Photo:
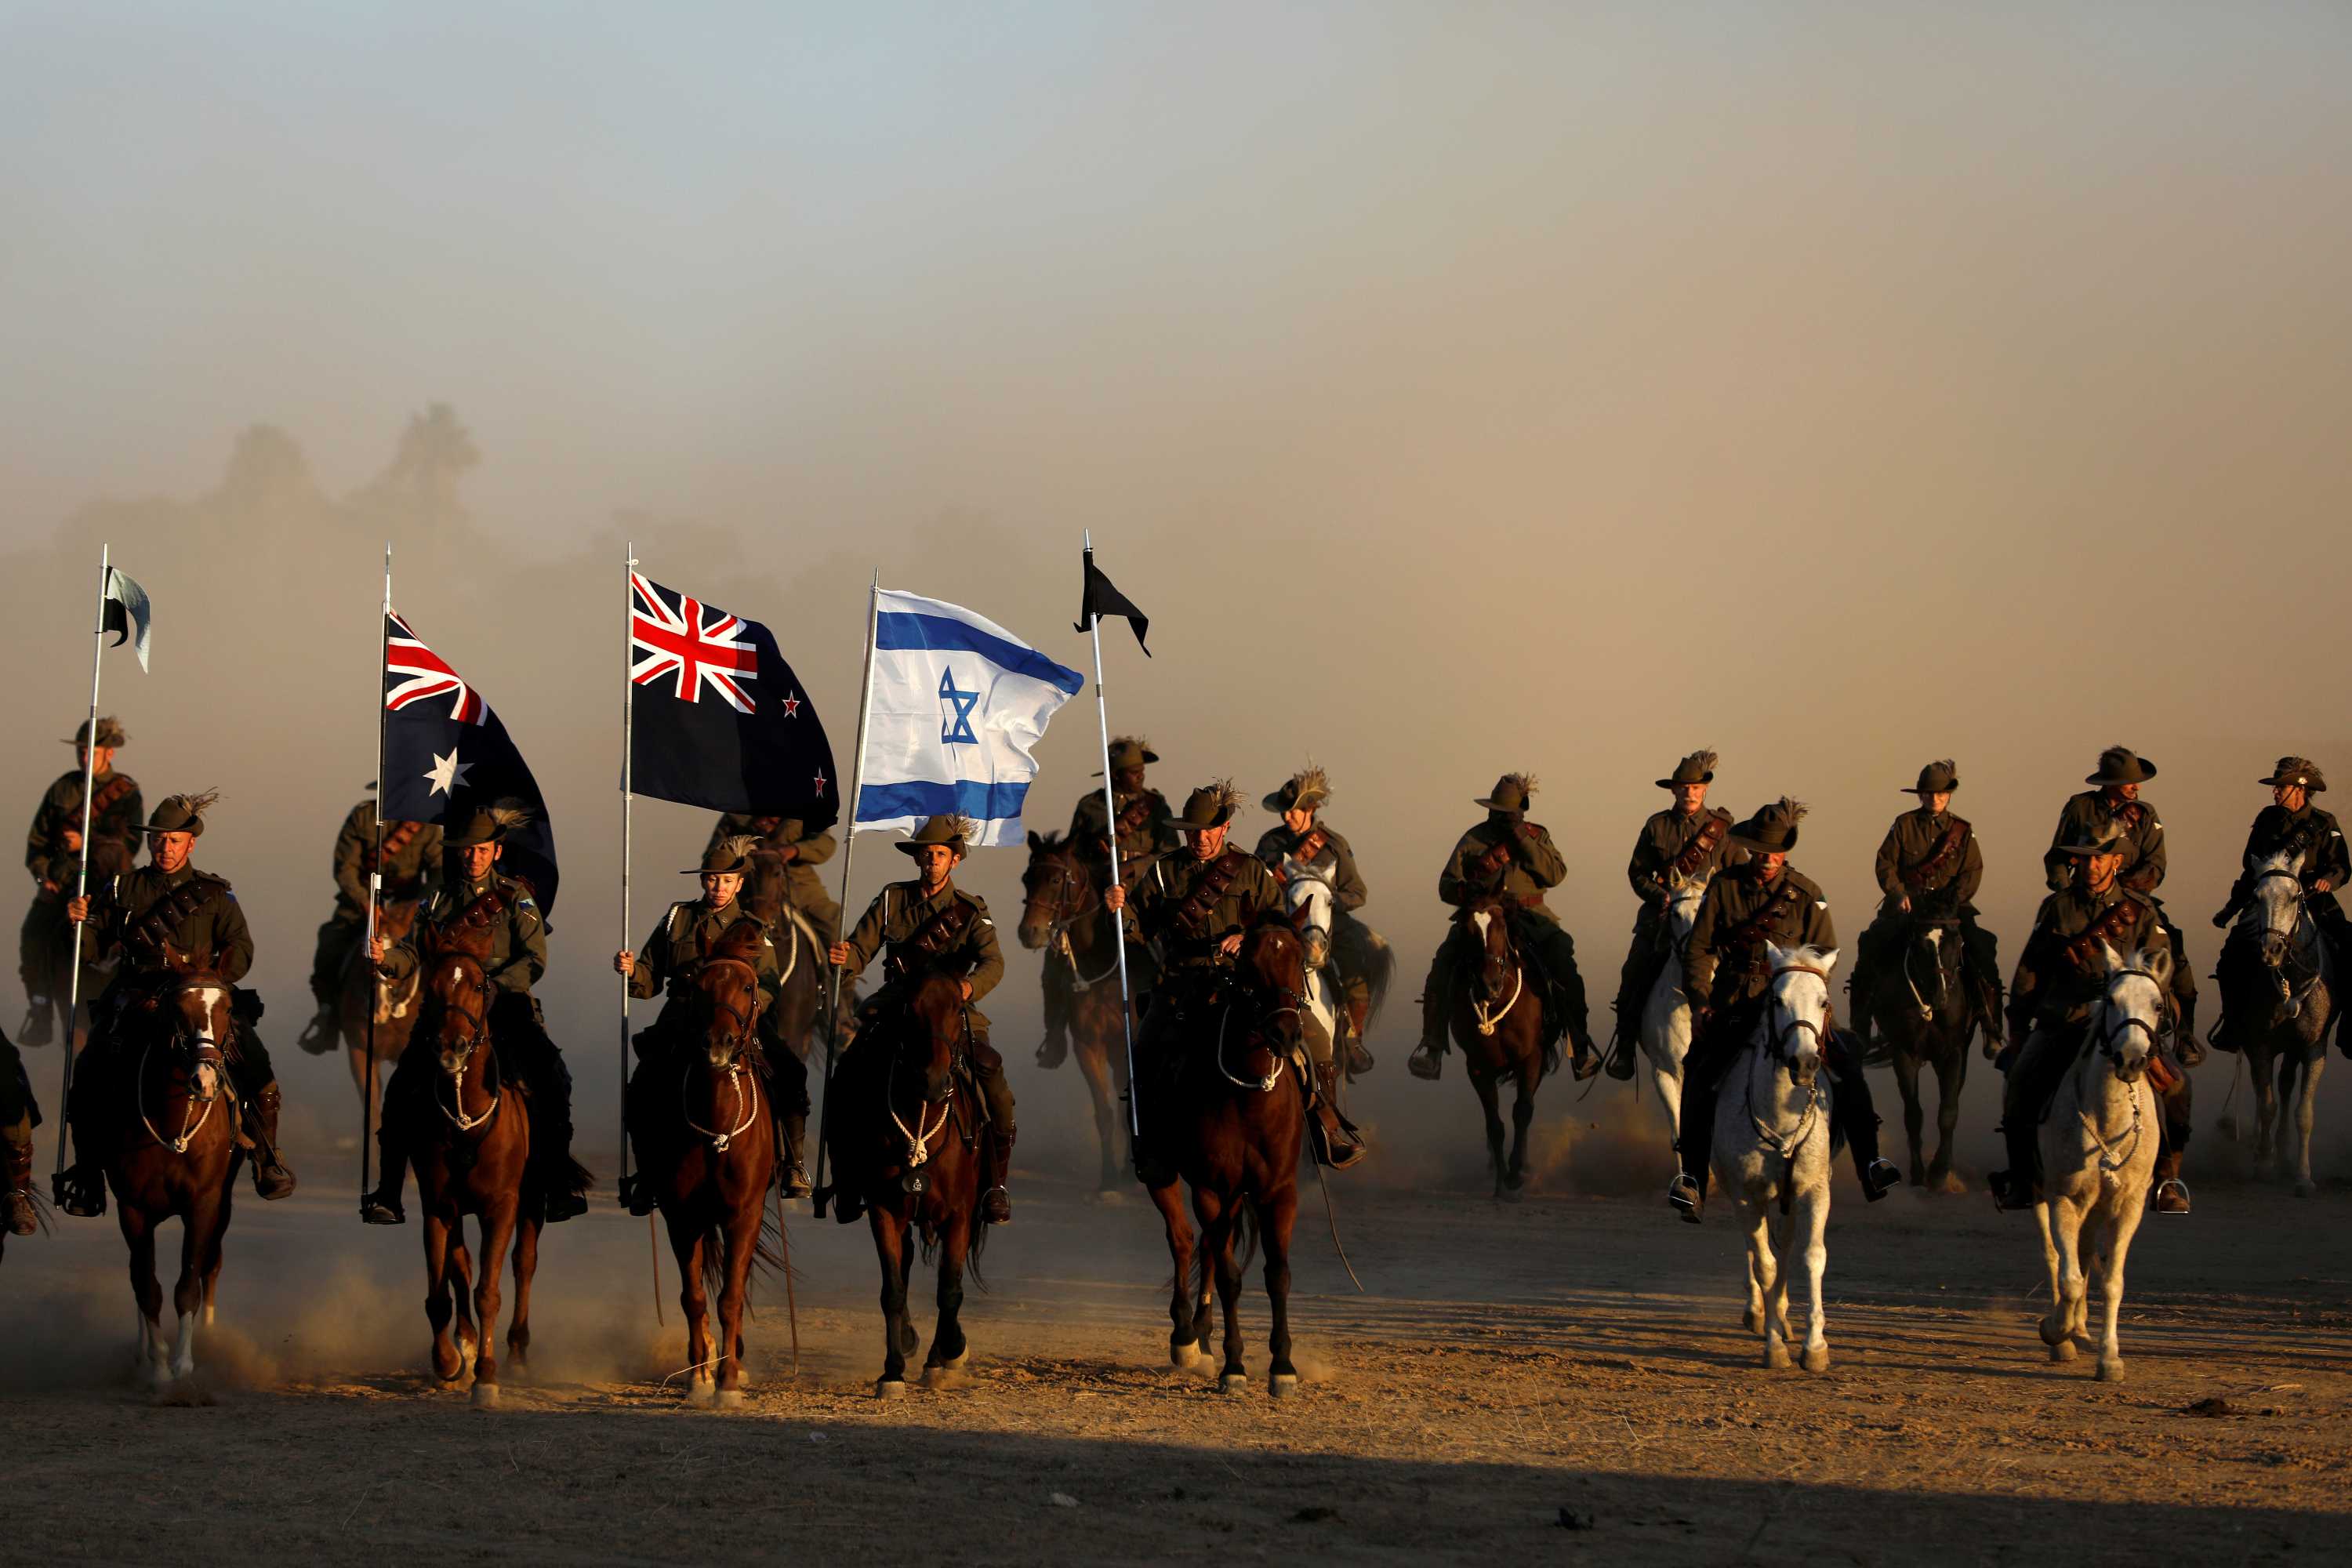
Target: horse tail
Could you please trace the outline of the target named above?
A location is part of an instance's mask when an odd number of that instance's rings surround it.
[[[1245,1273],[1257,1253],[1262,1225],[1262,1219],[1255,1197],[1243,1197],[1235,1220],[1236,1245],[1238,1248],[1237,1270]]]

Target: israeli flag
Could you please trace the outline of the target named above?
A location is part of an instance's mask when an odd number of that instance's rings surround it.
[[[853,821],[855,829],[894,828],[910,832],[929,816],[959,814],[979,824],[975,845],[992,846],[1021,839],[1024,802],[1038,767],[1032,752],[1055,710],[1083,689],[1083,676],[1047,658],[989,620],[963,607],[901,592],[877,589],[866,742]]]

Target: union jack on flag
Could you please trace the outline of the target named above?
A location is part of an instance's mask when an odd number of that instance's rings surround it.
[[[636,686],[648,686],[674,676],[670,695],[688,702],[698,702],[706,683],[716,697],[744,715],[758,711],[744,684],[758,679],[761,660],[744,621],[684,594],[667,590],[633,571],[632,645],[643,655],[631,665],[630,679]]]
[[[448,716],[457,721],[478,726],[488,717],[488,705],[446,662],[418,638],[402,617],[394,614],[387,627],[385,709],[396,712],[428,699],[455,694]]]

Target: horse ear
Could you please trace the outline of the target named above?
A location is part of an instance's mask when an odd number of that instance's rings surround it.
[[[1031,830],[1026,834],[1026,838],[1029,848],[1034,853],[1043,848],[1043,842],[1042,836],[1034,830]]]
[[[2105,973],[2111,974],[2129,967],[2126,962],[2111,942],[2102,942],[2100,950]]]
[[[1820,950],[1817,954],[1818,966],[1826,972],[1834,972],[1840,954],[1838,950],[1832,949]]]
[[[1765,944],[1768,960],[1768,968],[1777,971],[1787,954],[1787,950],[1768,939]]]
[[[2160,946],[2147,955],[2147,968],[2157,980],[2159,985],[2168,992],[2174,966],[2173,956],[2168,946]]]

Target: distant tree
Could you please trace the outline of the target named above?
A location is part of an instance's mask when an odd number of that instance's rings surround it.
[[[391,466],[354,499],[363,508],[407,513],[433,524],[451,521],[462,514],[457,497],[458,478],[480,460],[479,451],[447,404],[436,403],[409,421]]]

